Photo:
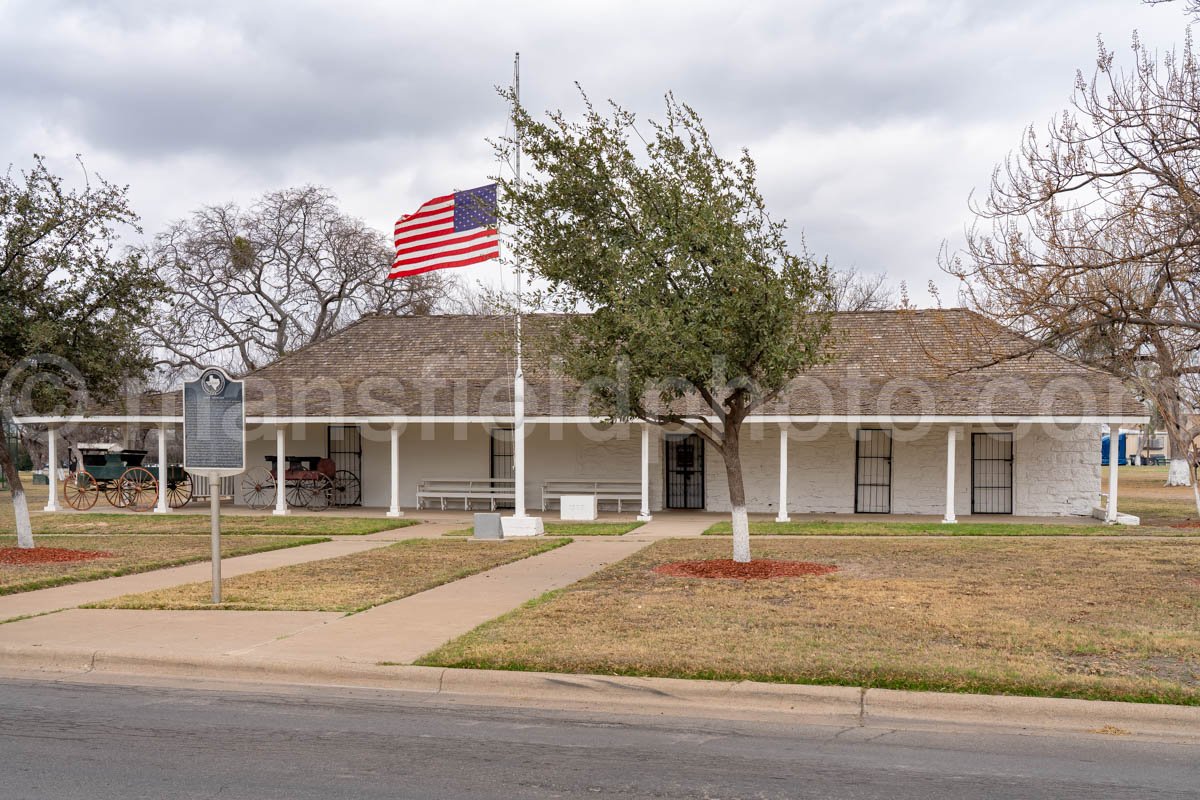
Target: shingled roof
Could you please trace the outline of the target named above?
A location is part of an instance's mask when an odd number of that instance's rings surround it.
[[[1115,378],[1044,349],[1032,348],[1026,340],[972,312],[955,309],[843,313],[836,315],[828,344],[831,360],[797,378],[777,400],[757,413],[764,415],[843,417],[1139,417],[1147,415],[1144,406]],[[322,341],[296,351],[247,376],[248,417],[503,417],[512,415],[513,318],[502,316],[439,315],[410,317],[369,316]],[[591,417],[586,393],[560,375],[546,360],[526,359],[527,416]],[[178,415],[178,392],[143,400],[123,413]],[[526,316],[526,329],[552,336],[564,318],[555,315]],[[994,363],[997,352],[1015,356]],[[705,411],[698,404],[687,411]]]

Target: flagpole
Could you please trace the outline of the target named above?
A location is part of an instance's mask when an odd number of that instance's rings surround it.
[[[525,421],[525,389],[522,356],[523,271],[519,256],[514,260],[516,284],[516,366],[514,376],[513,407],[514,415],[513,435],[514,471],[514,515],[502,519],[503,537],[537,536],[545,531],[540,517],[527,515],[525,497],[525,446],[526,442]],[[519,52],[514,53],[514,134],[516,138],[515,167],[515,186],[519,193],[522,182],[520,132],[516,130],[516,115],[520,100]]]
[[[518,257],[515,261],[516,293],[516,366],[514,378],[514,411],[515,517],[522,518],[526,516],[525,491],[525,447],[524,384],[522,358],[522,330],[521,326],[522,310],[522,270],[520,261]],[[514,120],[514,131],[516,138],[515,167],[515,184],[519,191],[522,183],[521,164],[521,139]],[[520,102],[520,86],[519,51],[514,54],[514,119]]]

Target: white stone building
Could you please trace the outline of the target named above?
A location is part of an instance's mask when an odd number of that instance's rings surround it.
[[[956,310],[840,313],[829,341],[832,361],[798,378],[776,401],[752,414],[744,428],[742,453],[748,509],[782,519],[804,512],[941,515],[950,521],[967,514],[1050,516],[1089,514],[1098,503],[1101,424],[1133,426],[1148,421],[1145,409],[1117,380],[1028,343],[969,312]],[[323,457],[360,477],[361,491],[341,500],[395,515],[424,503],[439,507],[512,507],[516,458],[512,438],[513,324],[503,316],[369,317],[247,376],[248,467],[267,467],[269,458],[311,468]],[[527,352],[525,495],[530,512],[554,508],[562,489],[590,493],[583,481],[601,482],[601,498],[622,496],[621,510],[648,515],[671,509],[729,510],[725,468],[721,457],[694,434],[635,421],[610,423],[589,413],[588,394]],[[157,427],[168,433],[182,422],[177,394],[132,399],[122,407],[79,416],[24,419],[59,426],[92,422]],[[526,317],[526,326],[553,331],[556,317]],[[249,481],[235,478],[235,503],[248,503]],[[281,491],[268,499],[273,509],[285,514],[288,498]],[[1020,356],[990,363],[1000,350]]]

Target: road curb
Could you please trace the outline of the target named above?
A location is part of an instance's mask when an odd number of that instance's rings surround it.
[[[1081,733],[1132,734],[1200,741],[1200,707],[1051,698],[976,695],[740,681],[736,682],[366,664],[351,662],[280,662],[238,657],[178,657],[167,655],[136,655],[66,648],[0,647],[0,668],[29,673],[202,679],[301,685],[379,688],[424,694],[463,704],[502,705],[570,710],[599,710],[623,713],[773,720],[807,718],[831,724],[907,727],[958,725]]]

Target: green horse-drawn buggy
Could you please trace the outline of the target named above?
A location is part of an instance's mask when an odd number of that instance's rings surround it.
[[[165,490],[168,504],[171,508],[183,507],[191,498],[192,487],[190,475],[179,465],[168,465],[164,476],[160,465],[142,465],[147,450],[113,450],[108,447],[78,447],[80,460],[72,463],[72,468],[63,485],[63,497],[68,506],[78,510],[88,510],[94,506],[102,493],[112,507],[141,511],[150,510],[157,504],[159,491]]]

